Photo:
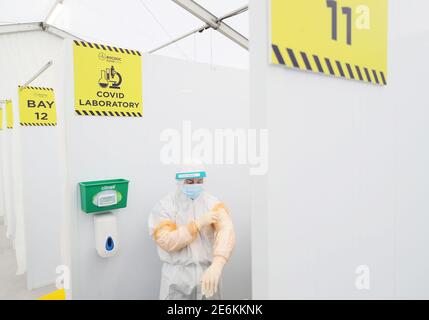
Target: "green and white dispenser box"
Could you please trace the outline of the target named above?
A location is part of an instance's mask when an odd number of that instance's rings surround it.
[[[127,206],[128,187],[129,181],[124,179],[114,179],[112,180],[107,180],[83,182],[79,183],[81,200],[81,209],[87,214],[92,214],[94,218],[95,244],[97,252],[101,257],[105,258],[113,256],[118,252],[118,243],[117,220],[116,216],[111,212],[114,210],[124,208]]]
[[[80,187],[81,201],[81,209],[88,214],[98,213],[127,207],[128,185],[130,181],[123,179],[114,179],[112,180],[107,180],[84,182],[79,183]]]

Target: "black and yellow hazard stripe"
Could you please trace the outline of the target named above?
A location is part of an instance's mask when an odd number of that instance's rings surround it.
[[[75,111],[77,115],[86,116],[108,116],[127,117],[142,117],[142,113],[140,112],[134,112],[114,111],[93,111],[79,110],[75,110]]]
[[[354,65],[325,57],[320,57],[314,54],[310,54],[302,51],[298,52],[290,48],[281,49],[276,45],[272,43],[272,49],[278,63],[279,64],[293,67],[298,69],[340,77],[355,80],[362,81],[379,85],[387,85],[387,84],[384,72],[368,68],[369,67]]]
[[[20,125],[23,126],[55,126],[58,124],[56,123],[34,123],[24,122],[20,122]]]
[[[74,40],[75,45],[85,47],[87,47],[100,50],[109,51],[119,53],[135,55],[141,56],[140,52],[136,50],[126,49],[121,48],[112,46],[99,44],[82,41]]]
[[[27,86],[19,86],[20,89],[30,89],[34,90],[49,91],[54,91],[54,89],[52,88],[47,87],[43,87]]]

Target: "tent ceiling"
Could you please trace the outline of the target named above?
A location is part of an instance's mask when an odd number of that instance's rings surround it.
[[[65,0],[52,17],[51,24],[86,40],[96,42],[100,42],[122,47],[133,48],[143,51],[149,51],[203,25],[203,22],[170,0]],[[248,52],[223,36],[212,30],[206,30],[161,50],[156,53],[174,57],[202,62],[238,67],[247,68]],[[56,0],[14,0],[14,1],[0,1],[0,23],[34,22],[46,20],[45,19]],[[248,0],[230,0],[226,1],[212,0],[196,0],[199,4],[217,16],[222,16],[248,3]],[[224,21],[248,38],[248,14],[245,13]]]

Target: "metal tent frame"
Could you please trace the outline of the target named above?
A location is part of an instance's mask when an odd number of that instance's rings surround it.
[[[245,12],[249,9],[247,5],[231,12],[219,18],[193,0],[170,0],[172,1],[205,23],[204,25],[158,47],[147,51],[147,53],[153,53],[159,50],[177,42],[195,33],[211,28],[217,31],[246,50],[249,48],[249,40],[240,33],[222,21]],[[85,40],[67,31],[56,27],[48,22],[59,5],[65,1],[63,0],[57,0],[50,10],[44,21],[25,23],[20,23],[0,25],[0,35],[5,34],[11,34],[25,32],[44,31],[55,36],[65,39],[71,39],[84,41]]]
[[[151,54],[198,32],[202,32],[207,29],[211,28],[217,31],[246,50],[249,48],[249,40],[244,36],[224,22],[224,20],[240,14],[249,10],[247,5],[231,12],[219,18],[193,0],[171,0],[205,23],[204,25],[162,45],[146,52]],[[62,4],[64,0],[56,0],[45,19],[41,22],[21,23],[0,25],[0,35],[27,32],[43,31],[63,39],[70,39],[84,41],[85,40],[71,33],[50,24],[49,20],[57,9],[59,4]],[[20,88],[25,87],[29,85],[51,66],[53,62],[49,61],[33,76]]]

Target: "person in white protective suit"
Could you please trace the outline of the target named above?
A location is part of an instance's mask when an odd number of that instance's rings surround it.
[[[151,213],[149,219],[149,227],[151,235],[158,246],[158,253],[163,263],[162,270],[160,293],[160,299],[188,300],[193,299],[221,299],[221,275],[224,267],[230,257],[235,244],[235,233],[229,212],[221,201],[204,191],[203,185],[206,172],[202,169],[186,169],[175,173],[178,186],[176,191],[169,194],[159,201]]]

